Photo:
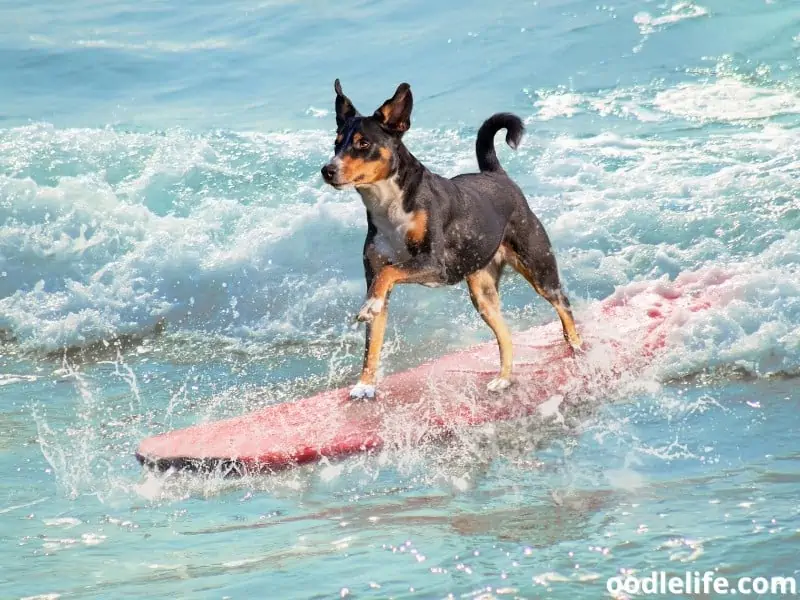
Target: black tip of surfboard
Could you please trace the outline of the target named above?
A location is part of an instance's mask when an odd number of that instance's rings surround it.
[[[160,473],[165,473],[169,471],[206,474],[218,474],[225,477],[242,477],[255,471],[240,461],[227,458],[195,458],[181,457],[155,458],[136,452],[135,455],[140,465],[149,470]],[[264,472],[259,469],[255,472]]]

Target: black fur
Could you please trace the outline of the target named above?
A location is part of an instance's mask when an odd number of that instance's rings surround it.
[[[494,144],[494,138],[497,132],[502,129],[507,129],[506,141],[513,150],[517,148],[524,132],[524,127],[520,118],[510,113],[497,113],[485,121],[478,132],[476,143],[476,153],[480,172],[502,170],[496,155]]]

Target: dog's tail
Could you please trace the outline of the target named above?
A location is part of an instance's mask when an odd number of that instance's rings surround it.
[[[512,149],[516,149],[521,140],[524,130],[523,121],[518,117],[510,113],[496,113],[484,122],[478,132],[476,144],[476,151],[479,168],[481,172],[489,172],[502,170],[495,151],[494,138],[497,132],[502,129],[507,129],[506,141]]]

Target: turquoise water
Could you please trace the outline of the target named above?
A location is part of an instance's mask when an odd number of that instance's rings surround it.
[[[727,576],[800,575],[800,415],[800,186],[800,6],[788,0],[669,2],[336,2],[82,2],[0,6],[4,28],[0,41],[0,377],[0,598],[214,598],[453,597],[594,598],[605,596],[605,579],[624,570],[717,571]],[[550,232],[576,312],[621,286],[713,267],[735,273],[734,301],[693,317],[670,338],[669,350],[639,379],[582,407],[563,408],[558,418],[463,432],[447,445],[391,448],[380,454],[247,479],[146,475],[132,456],[141,437],[355,381],[363,334],[350,323],[362,300],[363,209],[355,193],[332,191],[318,175],[333,146],[333,78],[365,113],[375,108],[405,79],[416,93],[409,147],[431,168],[448,175],[476,168],[473,147],[477,125],[492,112],[511,109],[525,118],[529,131],[518,153],[502,148],[499,155]],[[435,290],[408,287],[395,293],[383,366],[391,372],[490,337],[460,287]],[[553,310],[510,276],[502,296],[514,330],[551,321]]]

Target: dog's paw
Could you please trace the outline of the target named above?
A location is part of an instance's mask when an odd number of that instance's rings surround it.
[[[350,399],[373,399],[376,394],[376,389],[374,385],[366,384],[359,382],[350,390]]]
[[[511,386],[511,380],[508,378],[500,377],[496,377],[490,381],[487,385],[487,389],[492,392],[499,392],[505,390]]]
[[[585,346],[581,338],[576,336],[574,339],[569,337],[565,338],[568,344],[572,350],[575,354],[581,354],[585,350]]]
[[[371,322],[376,316],[380,314],[383,309],[384,303],[383,299],[379,298],[368,298],[360,310],[357,316],[357,321],[362,322]]]

